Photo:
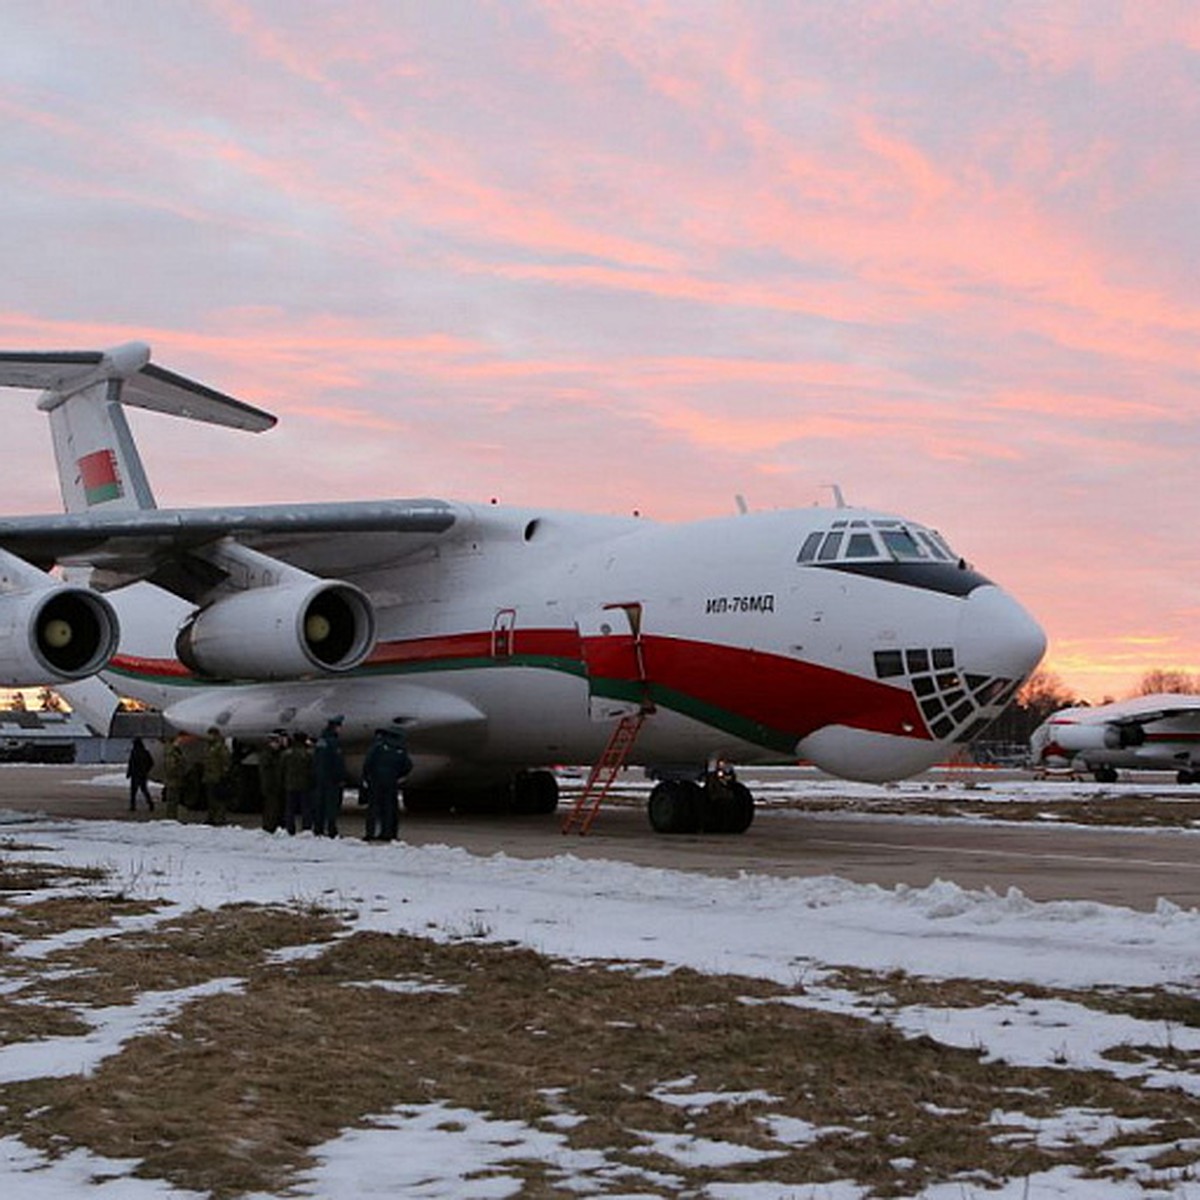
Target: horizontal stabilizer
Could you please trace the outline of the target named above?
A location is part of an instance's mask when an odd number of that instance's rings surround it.
[[[98,383],[119,378],[124,383],[119,399],[125,404],[185,418],[255,432],[269,430],[276,422],[275,416],[190,379],[150,363],[150,348],[136,341],[107,351],[72,351],[26,352],[0,351],[0,386],[41,389],[45,392],[38,406],[50,412],[71,396]]]

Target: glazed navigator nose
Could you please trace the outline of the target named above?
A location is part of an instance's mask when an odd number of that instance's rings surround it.
[[[956,660],[963,672],[1013,680],[1026,678],[1039,663],[1046,649],[1045,632],[1020,604],[998,587],[991,584],[974,589],[967,597],[959,623]]]

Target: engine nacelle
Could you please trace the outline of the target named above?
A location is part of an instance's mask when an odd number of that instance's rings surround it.
[[[119,640],[119,620],[108,602],[90,589],[54,583],[47,575],[48,586],[0,594],[0,686],[28,687],[80,681],[102,670],[116,651]]]
[[[362,663],[375,644],[375,616],[369,600],[360,589],[339,581],[306,580],[269,587],[255,588],[223,598],[196,612],[180,631],[176,641],[176,657],[196,674],[227,679],[274,680],[348,671]]]
[[[1118,750],[1143,744],[1145,740],[1145,730],[1141,725],[1087,724],[1072,724],[1065,723],[1051,725],[1049,741],[1065,752],[1072,754],[1093,750]]]

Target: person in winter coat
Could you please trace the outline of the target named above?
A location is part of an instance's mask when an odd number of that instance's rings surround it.
[[[186,735],[181,732],[172,739],[166,749],[164,759],[164,783],[163,796],[166,818],[173,820],[178,820],[179,806],[183,798],[189,766],[185,749]]]
[[[281,762],[285,800],[284,827],[290,836],[296,833],[298,819],[303,830],[311,829],[313,824],[313,775],[312,752],[305,734],[296,731],[283,752]]]
[[[285,806],[285,792],[283,770],[283,757],[287,735],[279,729],[270,735],[266,744],[258,751],[258,770],[260,789],[262,797],[262,829],[273,833],[283,823]]]
[[[337,819],[340,812],[343,790],[347,779],[344,757],[340,742],[340,728],[344,719],[341,715],[330,718],[316,742],[313,751],[313,767],[315,791],[315,815],[313,831],[317,836],[338,837]]]
[[[143,795],[148,811],[153,812],[154,803],[148,789],[148,778],[154,759],[141,737],[134,737],[127,764],[126,775],[129,781],[129,810],[135,812],[137,805],[137,797],[139,792]]]
[[[209,727],[204,753],[203,766],[203,780],[207,804],[207,823],[213,825],[225,824],[230,771],[232,767],[232,755],[218,727]]]
[[[367,804],[365,840],[391,841],[397,836],[400,783],[412,771],[412,762],[405,748],[403,732],[397,725],[389,728],[377,730],[364,762],[361,787]]]

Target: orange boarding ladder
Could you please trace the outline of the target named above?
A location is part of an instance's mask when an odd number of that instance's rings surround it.
[[[593,766],[583,789],[561,826],[563,835],[576,830],[581,836],[587,833],[596,817],[603,800],[608,793],[617,775],[624,766],[647,714],[645,710],[623,716],[617,723],[600,758]]]

